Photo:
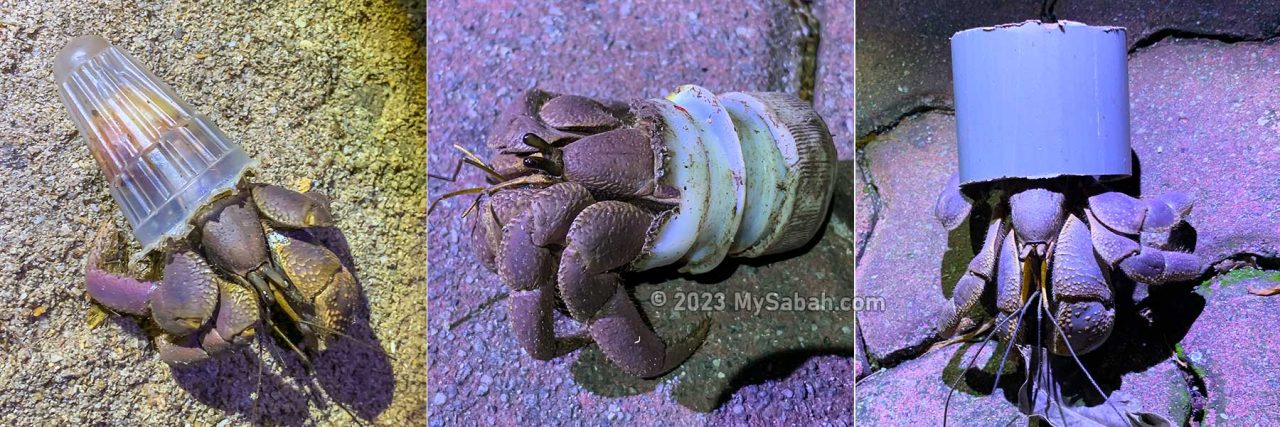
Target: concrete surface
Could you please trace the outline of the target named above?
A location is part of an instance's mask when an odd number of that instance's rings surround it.
[[[516,345],[508,325],[504,285],[476,261],[470,248],[469,221],[459,217],[472,199],[461,197],[441,202],[429,218],[429,403],[431,425],[479,423],[516,424],[758,425],[775,424],[851,425],[854,331],[849,313],[750,313],[738,310],[712,311],[713,327],[705,346],[673,374],[654,381],[635,380],[617,372],[593,346],[545,363],[531,359]],[[713,90],[794,90],[804,76],[797,76],[799,20],[786,2],[755,0],[703,3],[616,0],[590,2],[573,7],[554,2],[499,1],[482,4],[433,3],[429,16],[429,168],[432,174],[450,176],[461,155],[450,147],[456,143],[484,157],[491,155],[483,144],[499,112],[522,91],[535,86],[557,92],[621,99],[660,97],[683,83],[696,83]],[[666,339],[684,335],[703,315],[655,305],[653,293],[711,292],[727,295],[779,291],[851,296],[853,248],[852,175],[853,137],[851,103],[853,98],[851,4],[820,1],[812,5],[823,35],[814,79],[816,106],[831,128],[842,160],[841,214],[833,216],[822,239],[803,252],[769,259],[730,263],[703,277],[690,277],[663,271],[631,276],[632,293],[652,325]],[[432,201],[445,192],[483,184],[479,171],[466,167],[455,182],[432,178],[428,186]],[[564,335],[582,327],[561,315],[556,328]]]
[[[0,374],[0,425],[107,425],[349,424],[352,420],[344,408],[377,425],[425,424],[425,197],[425,81],[422,13],[410,2],[266,2],[22,1],[0,0],[0,227]],[[264,164],[255,180],[300,188],[308,182],[333,198],[333,211],[351,253],[369,310],[351,332],[378,350],[344,340],[319,360],[315,378],[303,373],[294,357],[275,345],[255,346],[198,367],[172,369],[160,361],[148,335],[135,319],[112,315],[96,329],[89,326],[95,315],[83,289],[83,266],[88,243],[102,222],[124,223],[87,148],[58,100],[51,71],[54,54],[72,37],[96,33],[131,52]]]

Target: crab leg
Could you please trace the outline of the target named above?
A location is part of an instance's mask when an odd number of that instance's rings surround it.
[[[961,319],[969,315],[977,305],[985,288],[986,284],[996,278],[996,265],[999,258],[1003,240],[1007,240],[1006,235],[1010,232],[1002,216],[994,216],[989,223],[982,248],[976,256],[971,260],[965,273],[956,283],[950,304],[946,306],[943,326],[940,332],[946,336],[954,335]]]
[[[934,208],[934,215],[947,230],[952,230],[959,226],[970,214],[973,204],[961,191],[959,180],[959,171],[951,175],[939,196]]]
[[[630,204],[614,201],[606,201],[589,206],[580,213],[570,228],[558,275],[561,294],[570,313],[575,319],[588,323],[591,336],[610,360],[629,374],[641,377],[656,377],[675,368],[692,354],[704,339],[710,326],[705,322],[685,339],[673,345],[667,345],[644,323],[635,305],[629,299],[617,270],[627,265],[639,255],[643,248],[646,232],[654,220],[653,215]]]
[[[1102,258],[1112,267],[1117,267],[1134,280],[1150,284],[1159,284],[1191,280],[1199,276],[1204,269],[1199,258],[1192,254],[1174,251],[1167,251],[1154,247],[1139,244],[1133,237],[1145,233],[1159,233],[1168,232],[1188,214],[1192,205],[1188,198],[1180,193],[1167,193],[1148,199],[1139,199],[1117,192],[1109,192],[1090,197],[1089,202],[1088,218],[1091,226],[1093,244]]]
[[[593,201],[585,188],[577,183],[561,183],[540,190],[529,199],[528,209],[514,216],[502,230],[501,246],[496,254],[497,271],[503,282],[512,288],[509,305],[513,330],[520,345],[532,357],[539,360],[548,360],[579,347],[581,343],[575,338],[556,338],[553,331],[554,293],[554,281],[556,269],[556,251],[565,245],[565,237],[575,216]]]

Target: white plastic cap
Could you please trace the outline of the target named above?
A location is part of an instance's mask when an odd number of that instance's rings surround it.
[[[239,145],[229,139],[206,117],[198,113],[127,53],[97,36],[82,36],[71,41],[59,52],[54,63],[55,80],[62,100],[108,182],[110,192],[131,225],[135,238],[142,244],[145,254],[169,237],[183,237],[190,229],[189,222],[199,208],[219,194],[233,190],[245,172],[256,164]]]

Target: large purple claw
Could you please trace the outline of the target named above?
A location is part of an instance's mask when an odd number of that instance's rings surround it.
[[[1118,192],[1107,192],[1090,197],[1088,201],[1091,210],[1096,219],[1106,226],[1120,233],[1132,235],[1137,235],[1140,231],[1146,215],[1146,204],[1140,200]]]
[[[211,318],[217,305],[219,290],[210,268],[197,253],[186,251],[179,251],[171,254],[170,259],[166,265],[162,283],[153,291],[151,303],[153,318],[161,328],[175,336],[184,336],[194,333]]]
[[[1156,248],[1142,247],[1141,252],[1120,262],[1119,266],[1128,276],[1139,282],[1150,284],[1161,284],[1191,280],[1199,276],[1204,271],[1199,258],[1192,254],[1170,251],[1164,251]]]

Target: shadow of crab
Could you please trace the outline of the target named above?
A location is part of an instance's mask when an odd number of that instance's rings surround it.
[[[681,378],[671,391],[678,403],[697,412],[710,412],[721,406],[743,387],[788,377],[808,360],[818,356],[833,355],[854,360],[853,310],[840,310],[839,300],[853,301],[853,197],[852,161],[841,161],[837,167],[836,189],[820,235],[796,251],[757,259],[729,259],[707,274],[692,276],[679,273],[675,266],[628,275],[630,297],[638,303],[647,324],[668,341],[687,335],[707,315],[713,320],[709,334],[700,348],[676,370],[656,379],[636,378],[625,373],[608,361],[595,344],[579,351],[571,368],[576,383],[598,396],[617,397],[646,393],[675,377]],[[782,302],[811,298],[819,299],[818,310],[784,309]],[[834,303],[831,307],[821,306],[824,295]],[[769,294],[775,296],[772,307],[768,302]]]
[[[343,264],[355,276],[360,292],[351,322],[344,332],[350,337],[333,337],[328,340],[326,349],[311,358],[315,368],[314,375],[307,374],[299,357],[260,331],[254,344],[191,366],[172,366],[171,373],[176,382],[194,398],[204,404],[232,413],[242,414],[252,423],[258,425],[302,425],[314,423],[309,417],[312,403],[330,413],[347,411],[363,421],[374,419],[390,405],[396,380],[388,356],[370,325],[369,304],[345,236],[337,228],[312,230],[313,234],[328,248],[338,255]],[[335,420],[350,420],[344,415],[335,415]]]

